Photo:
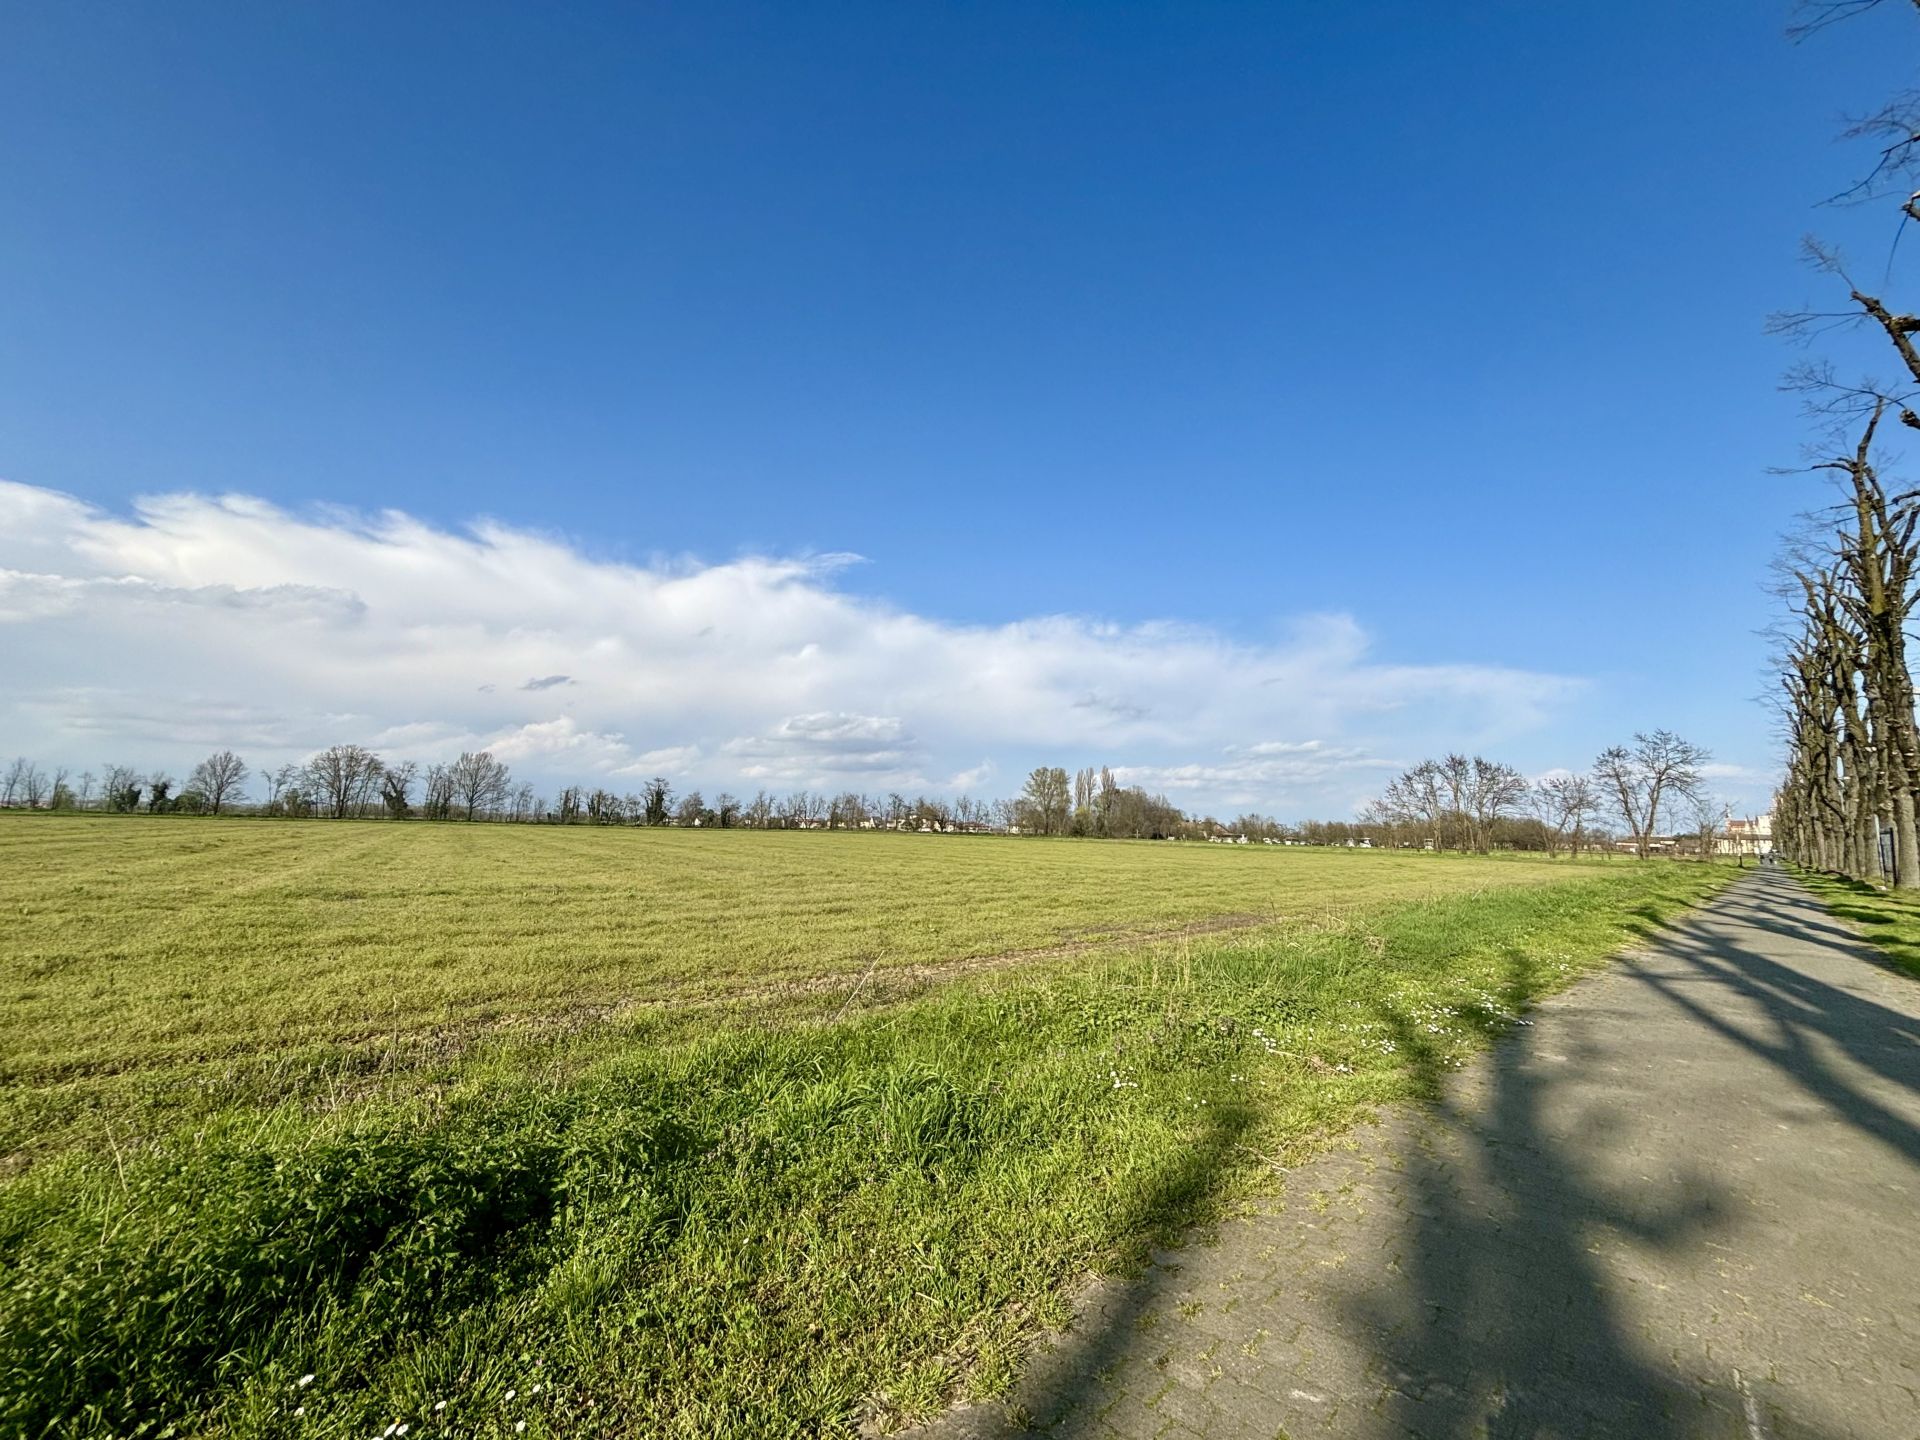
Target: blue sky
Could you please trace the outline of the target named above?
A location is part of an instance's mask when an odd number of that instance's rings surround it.
[[[1452,745],[1485,745],[1534,770],[1577,763],[1632,729],[1669,724],[1715,748],[1734,799],[1758,800],[1773,753],[1761,690],[1764,569],[1779,531],[1819,490],[1767,470],[1796,460],[1809,429],[1775,383],[1795,355],[1761,333],[1766,314],[1823,295],[1795,248],[1815,228],[1882,262],[1886,215],[1815,208],[1861,167],[1839,123],[1911,77],[1911,19],[1898,7],[1793,46],[1786,6],[1717,0],[1585,6],[1516,4],[407,6],[13,5],[0,8],[0,479],[13,484],[12,572],[226,598],[293,585],[359,600],[339,624],[513,638],[529,673],[409,695],[404,681],[294,694],[265,661],[92,675],[74,656],[159,644],[115,608],[28,599],[10,609],[19,682],[0,739],[76,766],[115,752],[176,766],[241,710],[261,757],[336,738],[502,741],[530,773],[675,765],[685,784],[962,782],[1003,794],[1034,761],[1123,763],[1194,804],[1335,813],[1373,785],[1378,768]],[[641,585],[850,552],[862,561],[752,579],[829,606],[842,669],[789,695],[751,686],[733,707],[682,694],[657,629],[562,624],[570,567]],[[349,554],[316,571],[313,523],[394,554],[382,511],[403,510],[430,549],[484,517],[500,534],[545,541],[538,625],[370,583]],[[978,692],[891,670],[994,654],[1054,623],[1068,638],[1022,659],[1009,716],[968,729]],[[191,511],[186,495],[252,497],[278,519],[216,554],[220,507]],[[813,642],[783,624],[709,663],[755,669]],[[1263,746],[1350,757],[1345,770],[1228,769]],[[1179,696],[1216,684],[1287,692],[1214,704],[1183,731]],[[565,672],[518,709],[471,713],[466,697]],[[827,732],[872,740],[863,769],[800,742]],[[562,722],[596,741],[541,749],[521,732]],[[943,641],[891,651],[875,637],[910,620]],[[652,678],[595,692],[594,654]],[[804,758],[763,766],[739,758],[784,735]],[[340,647],[363,675],[379,634]],[[137,500],[175,496],[156,527]]]

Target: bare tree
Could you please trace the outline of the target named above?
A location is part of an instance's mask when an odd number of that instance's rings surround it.
[[[1774,317],[1771,329],[1806,341],[1839,330],[1863,329],[1884,339],[1897,365],[1893,378],[1840,379],[1832,364],[1816,359],[1789,371],[1788,384],[1806,394],[1810,413],[1838,425],[1891,406],[1904,426],[1920,428],[1913,402],[1920,379],[1920,319],[1857,278],[1839,249],[1810,237],[1804,251],[1817,270],[1833,279],[1846,296],[1845,304],[1831,311],[1801,311]],[[1885,283],[1893,282],[1893,261],[1902,229],[1920,218],[1920,89],[1909,87],[1853,121],[1842,138],[1867,142],[1872,160],[1862,177],[1829,199],[1839,205],[1885,204],[1894,227],[1895,248],[1889,252]],[[1876,7],[1877,0],[1807,0],[1795,31],[1800,37]]]
[[[234,799],[249,773],[248,768],[232,750],[221,750],[207,757],[196,765],[189,779],[189,786],[201,795],[208,813],[217,815],[230,799]]]
[[[1062,767],[1036,767],[1028,777],[1021,796],[1021,829],[1049,836],[1064,834],[1069,821],[1071,799],[1068,774]]]
[[[1513,766],[1483,757],[1452,753],[1439,760],[1424,760],[1391,781],[1380,797],[1367,806],[1363,820],[1395,837],[1403,828],[1425,836],[1428,848],[1439,850],[1455,840],[1461,847],[1482,851],[1491,848],[1501,821],[1527,807],[1531,790],[1525,776]]]
[[[1093,833],[1103,836],[1139,838],[1160,828],[1135,801],[1145,795],[1137,787],[1124,793],[1110,767],[1103,763],[1099,768],[1093,800],[1094,816]]]
[[[1643,820],[1642,781],[1630,752],[1623,746],[1612,746],[1603,751],[1597,758],[1593,768],[1596,781],[1608,789],[1614,804],[1635,843],[1637,852],[1643,859],[1648,852],[1650,822]]]
[[[452,767],[442,764],[429,765],[424,778],[421,811],[426,819],[440,821],[451,820],[455,804],[455,794]]]
[[[850,791],[845,791],[834,797],[829,806],[828,821],[830,828],[860,828],[869,816],[869,803],[863,795]]]
[[[0,776],[0,806],[12,807],[24,791],[27,772],[31,763],[24,757],[18,757],[8,767],[4,774]]]
[[[1920,550],[1915,531],[1920,519],[1920,497],[1912,493],[1889,495],[1870,452],[1884,407],[1877,404],[1852,452],[1815,466],[1845,476],[1844,521],[1835,527],[1829,551],[1836,563],[1827,579],[1830,598],[1846,615],[1857,638],[1864,715],[1885,804],[1872,807],[1886,814],[1894,835],[1894,882],[1902,888],[1920,887],[1920,831],[1917,827],[1915,788],[1920,782],[1920,726],[1916,726],[1914,689],[1905,651],[1906,625],[1916,600],[1915,579]],[[1876,832],[1873,861],[1878,869],[1878,841]]]
[[[47,775],[37,764],[29,763],[24,771],[21,784],[21,797],[28,808],[39,809],[46,803],[50,787]]]
[[[307,761],[306,771],[319,807],[332,818],[343,819],[362,812],[370,802],[384,772],[383,762],[372,752],[356,744],[333,745]]]
[[[1357,818],[1359,824],[1370,832],[1375,838],[1377,843],[1389,848],[1398,848],[1401,844],[1400,833],[1404,823],[1402,816],[1388,808],[1384,796],[1367,802],[1361,809]],[[1276,825],[1266,831],[1269,835],[1281,828]]]
[[[104,808],[115,813],[130,813],[138,808],[143,789],[144,781],[133,767],[115,764],[103,765],[102,795]]]
[[[1887,766],[1875,741],[1876,713],[1883,710],[1865,656],[1865,641],[1842,598],[1846,578],[1836,566],[1792,570],[1800,595],[1798,610],[1803,629],[1794,653],[1798,674],[1813,687],[1812,713],[1825,732],[1815,744],[1825,766],[1822,800],[1829,809],[1824,821],[1831,841],[1827,863],[1840,872],[1861,879],[1878,877],[1879,817],[1886,809]]]
[[[1555,847],[1565,844],[1576,857],[1580,853],[1588,822],[1598,811],[1591,778],[1584,775],[1561,774],[1539,781],[1534,790],[1534,811],[1548,830]]]
[[[276,814],[288,813],[287,801],[290,794],[303,793],[307,784],[304,764],[289,762],[266,774],[267,784],[267,811]]]
[[[1477,848],[1478,840],[1471,814],[1473,776],[1471,760],[1463,754],[1449,753],[1437,762],[1440,777],[1448,799],[1448,808],[1451,815],[1467,833],[1463,848]]]
[[[1072,809],[1070,823],[1073,833],[1083,835],[1097,833],[1096,801],[1099,793],[1097,773],[1093,767],[1081,767],[1074,772]]]
[[[409,760],[396,765],[391,763],[385,766],[380,780],[381,800],[389,817],[397,820],[412,818],[412,790],[418,779],[419,767],[417,762]]]
[[[1635,844],[1637,854],[1643,859],[1649,855],[1663,802],[1673,796],[1692,797],[1702,782],[1701,768],[1711,758],[1708,751],[1662,728],[1649,733],[1635,733],[1633,747],[1613,746],[1602,752],[1593,766],[1596,781],[1607,790]]]
[[[1426,760],[1404,772],[1389,783],[1374,807],[1379,822],[1411,829],[1424,836],[1428,848],[1439,851],[1444,841],[1443,824],[1449,812],[1446,785],[1439,762]]]
[[[449,770],[453,800],[463,812],[463,818],[469,821],[498,809],[505,801],[511,782],[509,768],[486,751],[463,753]]]
[[[1474,848],[1482,852],[1490,849],[1495,823],[1524,806],[1529,790],[1528,781],[1517,769],[1504,763],[1491,761],[1476,755],[1472,759],[1469,775],[1469,808],[1474,836]]]
[[[650,826],[666,825],[670,817],[673,792],[669,781],[665,777],[655,776],[647,783],[643,790],[645,823]]]
[[[1692,816],[1697,834],[1697,851],[1702,860],[1711,859],[1717,852],[1721,838],[1727,834],[1732,805],[1703,790],[1691,797]]]

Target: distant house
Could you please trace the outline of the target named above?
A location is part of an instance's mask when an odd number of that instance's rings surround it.
[[[1695,837],[1683,835],[1651,836],[1647,842],[1647,852],[1651,855],[1677,855],[1690,844],[1698,845]],[[1614,849],[1625,854],[1638,854],[1638,841],[1630,837],[1614,841]]]

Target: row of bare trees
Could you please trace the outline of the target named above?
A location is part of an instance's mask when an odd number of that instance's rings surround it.
[[[1811,516],[1778,565],[1790,619],[1777,631],[1778,708],[1787,748],[1787,765],[1775,806],[1775,827],[1783,854],[1800,863],[1861,879],[1889,878],[1902,889],[1920,886],[1920,833],[1916,833],[1916,783],[1920,781],[1920,728],[1916,728],[1913,683],[1905,648],[1905,624],[1915,602],[1914,575],[1919,554],[1920,492],[1894,490],[1884,482],[1872,447],[1884,409],[1876,404],[1852,450],[1819,466],[1839,475],[1845,496],[1841,505]]]
[[[1727,812],[1704,788],[1703,768],[1710,757],[1704,749],[1667,730],[1636,734],[1631,745],[1611,746],[1598,756],[1589,774],[1555,773],[1532,783],[1516,767],[1482,757],[1455,753],[1421,762],[1396,777],[1362,814],[1362,825],[1382,833],[1390,846],[1417,843],[1426,848],[1485,852],[1517,816],[1534,821],[1542,848],[1579,854],[1593,842],[1600,817],[1618,818],[1642,859],[1653,852],[1663,818],[1670,821],[1681,798],[1693,803],[1699,853],[1712,853]]]
[[[1695,794],[1701,751],[1662,731],[1602,754],[1594,777],[1555,775],[1533,786],[1512,766],[1460,754],[1422,763],[1397,778],[1359,821],[1284,823],[1251,813],[1229,822],[1188,814],[1163,796],[1121,784],[1110,767],[1036,767],[1015,799],[995,801],[799,790],[778,797],[763,789],[746,802],[724,791],[708,801],[698,789],[679,795],[663,776],[624,796],[600,787],[568,786],[550,804],[488,752],[467,752],[447,765],[388,760],[358,744],[342,744],[263,773],[264,799],[249,803],[243,790],[253,771],[231,750],[217,751],[196,765],[183,789],[165,771],[148,774],[111,764],[69,786],[64,769],[50,774],[22,759],[1,777],[0,802],[37,808],[94,808],[117,812],[220,814],[240,808],[283,818],[382,818],[775,829],[888,829],[945,832],[1003,831],[1039,835],[1134,839],[1232,839],[1250,842],[1580,851],[1590,843],[1600,794],[1613,794],[1643,854],[1669,794]]]
[[[1800,311],[1774,318],[1774,330],[1806,342],[1857,331],[1882,361],[1882,374],[1844,379],[1832,360],[1822,355],[1799,363],[1787,377],[1819,428],[1811,471],[1838,482],[1839,503],[1805,516],[1777,566],[1786,618],[1776,630],[1776,704],[1788,759],[1775,803],[1775,844],[1796,862],[1862,879],[1889,878],[1901,888],[1920,887],[1920,834],[1916,834],[1916,787],[1920,787],[1920,730],[1916,730],[1913,684],[1905,649],[1905,627],[1914,605],[1920,493],[1888,481],[1878,443],[1887,419],[1920,431],[1920,316],[1904,311],[1886,288],[1896,283],[1899,232],[1920,219],[1920,90],[1909,89],[1869,112],[1846,134],[1872,146],[1865,175],[1834,199],[1849,205],[1883,206],[1895,243],[1880,285],[1860,281],[1838,248],[1809,239],[1807,257],[1846,299],[1836,309]],[[1808,4],[1804,30],[1814,30],[1876,7],[1872,0]]]
[[[147,774],[127,765],[107,764],[98,776],[89,770],[74,778],[65,766],[48,771],[25,757],[16,758],[0,775],[0,808],[14,808],[66,810],[100,808],[125,813],[144,808],[159,812],[219,813],[236,795],[247,774],[245,765],[230,751],[221,751],[196,765],[186,788],[176,793],[174,778],[164,770]]]
[[[602,787],[568,786],[550,803],[488,751],[468,752],[446,765],[388,760],[361,744],[340,744],[259,774],[265,796],[249,802],[243,789],[253,773],[237,753],[222,749],[196,764],[184,788],[167,771],[146,772],[116,763],[69,781],[66,768],[50,771],[23,757],[0,772],[0,808],[95,809],[118,813],[222,814],[238,809],[284,818],[384,818],[763,828],[878,828],[950,831],[1008,827],[1017,804],[920,796],[798,790],[779,796],[762,789],[749,801],[721,792],[710,802],[697,790],[677,795],[669,779],[655,776],[635,792],[620,794]]]
[[[0,806],[58,810],[97,809],[115,813],[221,814],[244,806],[258,813],[299,818],[424,817],[437,819],[534,818],[536,802],[530,785],[513,786],[508,767],[486,751],[463,753],[456,762],[422,768],[414,761],[390,763],[361,745],[333,745],[302,762],[292,762],[264,774],[265,801],[249,805],[243,789],[253,772],[233,750],[216,751],[195,765],[184,788],[165,770],[146,772],[114,762],[103,766],[98,775],[88,770],[70,785],[65,768],[49,773],[22,757],[0,776]]]
[[[1611,845],[1616,822],[1641,856],[1680,844],[1668,830],[1684,828],[1686,846],[1699,854],[1713,853],[1723,838],[1729,808],[1704,788],[1708,751],[1667,730],[1655,730],[1603,751],[1588,774],[1555,773],[1533,783],[1512,764],[1456,753],[1421,762],[1396,777],[1356,821],[1307,821],[1291,824],[1249,813],[1228,822],[1187,814],[1163,797],[1119,785],[1111,769],[1036,768],[1004,818],[1024,833],[1132,838],[1224,838],[1254,842],[1461,850],[1522,849],[1579,853],[1598,845]]]
[[[463,752],[456,761],[422,767],[415,761],[389,762],[357,743],[330,746],[303,763],[286,765],[268,774],[265,813],[297,817],[318,816],[339,819],[384,815],[394,819],[423,818],[437,820],[532,819],[537,803],[531,784],[514,785],[509,768],[487,751]]]
[[[23,756],[14,760],[0,775],[0,806],[71,808],[73,792],[68,783],[68,771],[62,768],[49,772]],[[89,789],[93,779],[88,776]]]
[[[1122,785],[1109,766],[1079,768],[1070,774],[1063,767],[1038,767],[1030,773],[1019,797],[994,807],[1000,825],[1026,834],[1125,839],[1208,838],[1223,827],[1209,817],[1190,816],[1162,795],[1149,793],[1143,787]]]
[[[1449,754],[1440,760],[1424,760],[1391,781],[1381,796],[1370,805],[1362,817],[1388,829],[1397,844],[1403,831],[1418,837],[1430,849],[1488,850],[1492,826],[1501,816],[1519,809],[1528,794],[1528,780],[1514,767],[1477,756]]]
[[[639,791],[623,795],[598,787],[571,786],[562,790],[548,818],[560,823],[663,825],[690,827],[776,829],[804,828],[965,830],[994,827],[1005,807],[963,796],[950,800],[926,796],[911,798],[896,791],[881,796],[852,791],[796,790],[779,796],[762,788],[749,800],[722,791],[709,799],[698,789],[677,795],[667,778],[655,777]]]

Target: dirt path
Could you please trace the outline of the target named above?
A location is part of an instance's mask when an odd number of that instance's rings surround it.
[[[1438,1108],[1392,1114],[1341,1149],[1296,1170],[1273,1212],[1226,1225],[1215,1243],[1168,1255],[1135,1282],[1104,1286],[1008,1402],[953,1413],[924,1433],[933,1440],[1033,1431],[1084,1437],[1427,1437],[1846,1437],[1920,1438],[1920,985],[1888,971],[1788,876],[1765,871],[1740,882],[1690,922],[1535,1012],[1535,1022],[1457,1078]]]

